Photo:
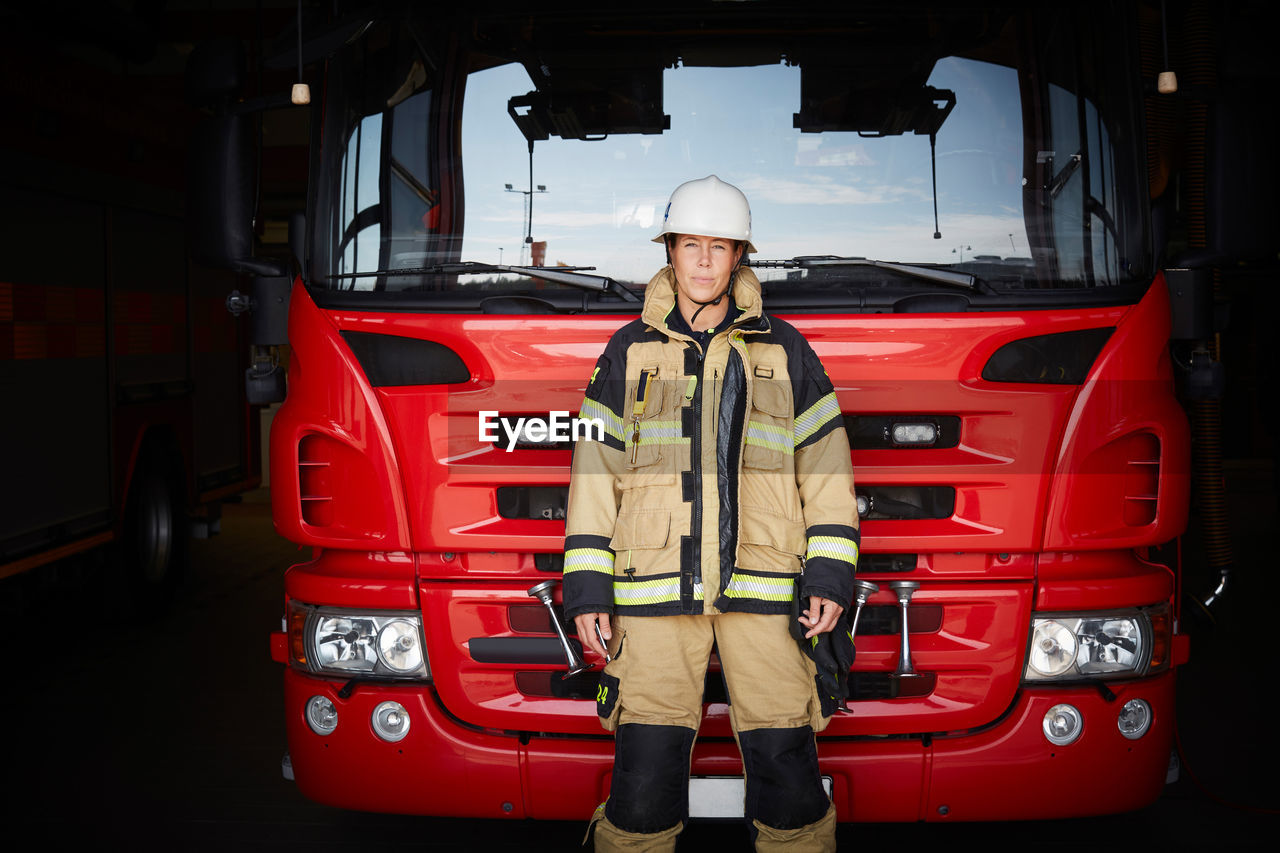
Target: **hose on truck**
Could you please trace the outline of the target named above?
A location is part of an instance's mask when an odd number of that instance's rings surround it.
[[[1193,252],[1208,249],[1208,173],[1209,109],[1205,94],[1217,87],[1217,34],[1211,7],[1206,0],[1195,0],[1187,5],[1175,43],[1180,49],[1175,57],[1186,96],[1179,100],[1152,92],[1143,101],[1148,131],[1147,160],[1149,187],[1153,203],[1166,196],[1174,172],[1181,172],[1181,197],[1184,209],[1187,247]],[[1192,442],[1192,479],[1207,562],[1217,585],[1207,594],[1191,599],[1199,612],[1213,620],[1209,609],[1227,590],[1233,565],[1222,462],[1222,406],[1218,399],[1198,399],[1187,402]],[[1167,64],[1167,8],[1161,2],[1158,12],[1148,7],[1139,14],[1140,69],[1145,79],[1153,79]],[[1217,333],[1197,348],[1212,362],[1219,362],[1222,354]],[[1213,290],[1216,299],[1222,291],[1221,269],[1213,267]],[[1181,169],[1177,169],[1179,127],[1182,131]]]
[[[1221,402],[1215,399],[1193,401],[1191,408],[1193,482],[1199,497],[1198,505],[1208,565],[1218,576],[1216,589],[1195,601],[1206,614],[1225,591],[1230,578],[1233,560],[1229,531],[1222,457],[1221,433],[1222,419]],[[1202,98],[1193,98],[1188,102],[1186,184],[1188,244],[1192,250],[1208,248],[1207,187],[1208,103]],[[1198,0],[1189,5],[1184,28],[1186,78],[1193,92],[1213,91],[1217,84],[1216,33],[1208,2]],[[1209,356],[1215,363],[1221,359],[1220,339],[1216,333],[1207,343]],[[1216,300],[1222,289],[1221,269],[1216,266],[1213,270],[1213,291]]]

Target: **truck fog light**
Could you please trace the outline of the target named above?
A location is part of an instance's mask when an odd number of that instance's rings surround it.
[[[1151,709],[1148,703],[1140,699],[1134,699],[1125,703],[1118,715],[1117,724],[1122,735],[1127,738],[1133,740],[1139,739],[1146,734],[1150,727],[1152,719]]]
[[[338,723],[338,715],[336,707],[330,699],[321,695],[315,695],[306,702],[304,713],[309,726],[317,735],[324,736],[330,734],[335,730]]]
[[[1083,722],[1081,714],[1073,705],[1063,703],[1053,706],[1044,716],[1042,727],[1046,738],[1052,743],[1059,746],[1065,746],[1075,741],[1079,736],[1083,727]]]
[[[410,726],[410,719],[406,710],[400,703],[393,701],[384,701],[375,708],[372,714],[372,725],[375,732],[381,739],[393,743],[402,740],[408,733]]]

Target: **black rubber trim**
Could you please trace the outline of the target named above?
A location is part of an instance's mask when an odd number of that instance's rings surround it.
[[[491,663],[564,665],[566,658],[558,637],[477,637],[469,639],[468,645],[471,658],[478,662]],[[579,641],[570,638],[569,643],[581,657],[582,647]]]
[[[1096,358],[1114,331],[1114,327],[1101,327],[1023,338],[1007,343],[995,351],[984,366],[981,376],[985,381],[995,382],[1068,385],[1077,385],[1084,382]]]
[[[371,385],[381,387],[453,384],[468,382],[472,375],[460,355],[438,342],[393,335],[344,330],[340,333],[354,354]]]

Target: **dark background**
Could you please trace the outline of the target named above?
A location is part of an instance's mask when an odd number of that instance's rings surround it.
[[[274,535],[265,488],[225,507],[221,536],[193,542],[190,575],[167,612],[140,616],[112,587],[110,554],[94,552],[0,584],[6,672],[0,695],[4,727],[4,828],[7,835],[30,830],[45,843],[69,841],[178,849],[302,848],[561,849],[578,846],[584,826],[575,824],[409,818],[338,811],[305,801],[279,771],[285,749],[280,668],[269,659],[266,636],[280,624],[283,570],[307,555]],[[1191,662],[1178,671],[1180,778],[1149,809],[1113,817],[1025,824],[841,825],[841,847],[971,841],[999,847],[1112,843],[1261,845],[1280,829],[1280,747],[1270,729],[1274,705],[1276,482],[1275,468],[1277,267],[1275,239],[1268,251],[1223,275],[1220,343],[1227,380],[1221,406],[1231,586],[1209,613],[1196,604],[1215,586],[1222,559],[1210,562],[1201,529],[1204,511],[1197,501],[1182,551],[1186,568],[1182,630],[1191,634]],[[0,2],[1,148],[58,147],[80,155],[87,168],[116,157],[111,167],[155,184],[181,172],[188,136],[199,115],[182,100],[182,72],[192,44],[214,36],[236,36],[250,46],[267,45],[296,12],[293,2]],[[1235,133],[1246,150],[1274,150],[1276,71],[1271,65],[1273,26],[1265,3],[1168,3],[1175,41],[1211,37],[1224,75],[1218,89],[1188,94],[1231,107]],[[268,252],[284,246],[287,215],[305,204],[306,124],[295,117],[268,117],[264,135],[260,241]],[[1241,158],[1227,178],[1256,189],[1236,218],[1274,221],[1278,163],[1270,153],[1260,159]],[[744,839],[742,827],[705,822],[687,829],[683,847]],[[1103,768],[1089,790],[1046,789],[1044,797],[1104,802],[1114,783]],[[95,104],[71,127],[40,102]],[[265,91],[287,91],[292,74],[266,71],[254,82]],[[101,138],[127,142],[98,146],[99,122],[113,125]],[[6,482],[7,500],[20,500],[20,484]],[[1181,239],[1175,210],[1170,244]]]

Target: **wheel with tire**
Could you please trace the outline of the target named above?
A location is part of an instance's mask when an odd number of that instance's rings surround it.
[[[140,458],[131,483],[124,523],[123,565],[134,598],[144,606],[165,604],[172,595],[185,572],[188,550],[183,479],[179,454],[148,446]]]

